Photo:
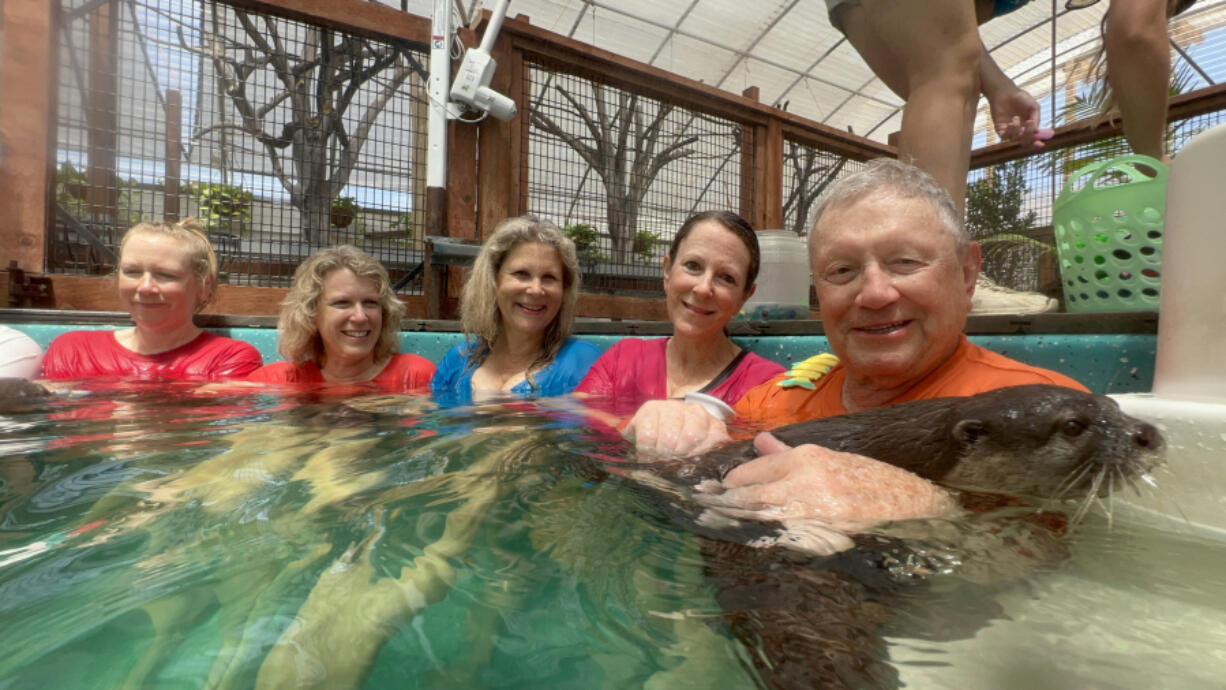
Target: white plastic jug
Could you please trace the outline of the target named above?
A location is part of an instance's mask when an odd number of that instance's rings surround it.
[[[756,282],[756,292],[747,302],[742,311],[743,317],[750,320],[809,319],[809,296],[811,281],[806,242],[795,233],[787,230],[762,230],[757,233],[761,254],[760,270]]]

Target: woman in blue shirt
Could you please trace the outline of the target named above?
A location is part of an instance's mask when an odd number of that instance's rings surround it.
[[[441,402],[462,403],[489,396],[545,397],[570,393],[602,352],[598,347],[570,337],[578,298],[580,277],[574,245],[554,224],[529,216],[504,220],[484,243],[460,295],[461,328],[469,340],[450,350],[437,367],[430,389]]]

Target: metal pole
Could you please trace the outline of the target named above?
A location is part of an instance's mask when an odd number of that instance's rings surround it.
[[[429,100],[428,125],[427,170],[426,180],[427,188],[445,188],[447,171],[447,109],[451,64],[450,47],[454,32],[452,24],[451,0],[435,0],[434,5],[427,95]]]
[[[509,4],[509,0],[500,0],[492,12],[490,20],[485,30],[480,48],[483,52],[491,53]]]

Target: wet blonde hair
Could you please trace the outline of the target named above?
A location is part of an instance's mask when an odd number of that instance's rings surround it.
[[[551,247],[557,251],[562,266],[563,294],[560,310],[546,330],[539,355],[529,367],[526,376],[529,384],[535,388],[531,373],[551,363],[571,334],[575,315],[580,284],[580,273],[574,244],[555,224],[532,216],[522,216],[503,220],[484,242],[461,292],[460,311],[461,329],[472,341],[469,351],[469,367],[475,369],[481,365],[502,332],[503,324],[497,301],[498,273],[507,255],[521,244],[536,243]]]
[[[129,228],[122,237],[119,248],[116,270],[118,272],[125,247],[131,238],[137,234],[163,235],[169,237],[182,244],[188,249],[189,268],[201,287],[204,296],[195,304],[195,312],[199,312],[212,301],[216,293],[218,270],[218,262],[214,251],[202,227],[196,219],[191,217],[174,223],[159,221],[143,221]]]
[[[322,364],[325,354],[324,345],[316,324],[320,299],[327,276],[338,270],[347,269],[359,278],[371,281],[378,291],[382,317],[382,326],[373,354],[376,362],[382,361],[399,351],[399,330],[405,307],[392,291],[389,275],[380,262],[351,244],[318,250],[296,269],[291,288],[282,302],[278,323],[279,338],[278,350],[285,359],[296,364],[311,361]]]

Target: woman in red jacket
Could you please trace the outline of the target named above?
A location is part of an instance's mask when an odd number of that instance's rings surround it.
[[[195,325],[192,317],[214,297],[218,271],[216,256],[203,230],[193,218],[176,223],[142,222],[129,229],[121,240],[117,276],[119,299],[134,321],[134,328],[115,330],[73,331],[60,335],[50,344],[43,360],[43,377],[50,379],[76,379],[100,376],[178,380],[214,380],[243,377],[261,366],[263,358],[252,345],[209,333]]]
[[[278,324],[280,335],[278,350],[286,361],[265,366],[248,377],[251,382],[307,384],[370,382],[389,392],[427,391],[435,366],[419,355],[399,353],[399,327],[405,308],[392,291],[388,272],[377,260],[353,246],[343,245],[317,251],[295,271],[292,287],[283,302]]]

